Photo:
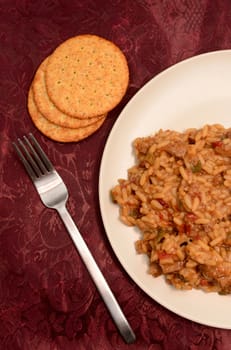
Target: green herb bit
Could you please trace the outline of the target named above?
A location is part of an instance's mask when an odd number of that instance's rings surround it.
[[[184,206],[182,200],[178,198],[177,199],[177,204],[178,210],[183,211],[184,210]]]
[[[163,228],[159,226],[158,226],[156,230],[157,231],[157,235],[156,239],[158,243],[162,243],[163,242],[165,238],[164,235],[165,237],[165,232],[164,228]]]
[[[226,295],[230,294],[230,292],[223,290],[222,290],[217,293],[220,295]]]
[[[191,167],[193,173],[197,173],[201,171],[202,170],[202,166],[200,160],[198,160],[198,162],[194,165]]]
[[[138,208],[134,208],[130,210],[132,211],[129,212],[129,216],[130,216],[136,219],[139,217],[140,213],[139,214],[139,209]]]

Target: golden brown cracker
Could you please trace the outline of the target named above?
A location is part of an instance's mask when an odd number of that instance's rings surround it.
[[[43,116],[38,110],[34,101],[33,93],[32,88],[30,88],[28,98],[28,110],[32,120],[36,127],[46,136],[55,141],[63,142],[65,143],[70,142],[74,142],[79,141],[89,136],[99,129],[106,117],[103,118],[91,125],[81,128],[68,128],[59,126],[51,122],[45,118]]]
[[[95,35],[90,35],[86,34],[77,36],[69,39],[57,47],[48,59],[45,74],[46,87],[49,97],[56,106],[65,113],[72,116],[80,118],[88,118],[104,114],[113,109],[122,99],[127,89],[129,80],[129,73],[127,61],[120,48],[110,41]]]
[[[71,128],[75,128],[84,127],[93,124],[105,116],[102,116],[91,118],[80,119],[69,116],[58,109],[50,99],[47,93],[46,88],[44,77],[44,72],[48,59],[47,57],[40,65],[37,70],[35,74],[34,79],[32,83],[32,87],[33,91],[34,101],[40,113],[47,119],[51,122],[58,125],[65,127]]]

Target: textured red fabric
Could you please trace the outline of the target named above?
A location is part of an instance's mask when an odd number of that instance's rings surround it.
[[[227,350],[231,348],[231,331],[203,326],[180,317],[165,309],[142,292],[127,275],[119,263],[107,240],[101,220],[98,202],[98,179],[100,160],[107,137],[122,108],[147,81],[166,68],[186,58],[208,51],[231,48],[231,0],[106,0],[45,0],[0,0],[0,220],[0,350],[110,350],[114,349],[127,350]],[[27,92],[38,64],[63,40],[80,33],[89,33],[101,35],[113,41],[121,47],[128,59],[130,70],[130,84],[126,96],[120,105],[110,113],[106,121],[99,131],[87,139],[75,144],[61,144],[48,139],[36,130],[27,113]],[[70,191],[69,209],[137,335],[137,342],[132,345],[126,345],[119,335],[96,289],[84,267],[57,215],[43,206],[29,179],[22,168],[12,149],[11,141],[29,132],[33,132],[49,155],[64,179]]]

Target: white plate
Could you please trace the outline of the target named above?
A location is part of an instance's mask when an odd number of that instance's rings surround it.
[[[135,161],[132,150],[132,141],[138,136],[147,136],[161,128],[168,129],[183,130],[188,127],[200,127],[205,124],[220,123],[227,127],[231,127],[231,50],[226,50],[199,55],[181,62],[169,68],[155,77],[142,88],[129,102],[120,115],[113,127],[107,141],[101,163],[99,181],[99,198],[102,217],[108,238],[115,253],[124,268],[137,285],[153,299],[168,309],[179,315],[202,324],[222,328],[231,329],[231,296],[221,296],[215,293],[209,294],[199,291],[179,291],[166,284],[163,277],[155,278],[147,274],[147,261],[145,255],[137,255],[134,248],[134,242],[141,236],[137,230],[126,226],[120,222],[119,217],[118,206],[111,202],[109,193],[111,188],[116,185],[118,178],[126,178],[128,168],[133,165]]]

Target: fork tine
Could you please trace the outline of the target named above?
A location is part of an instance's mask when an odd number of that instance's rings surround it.
[[[28,150],[26,146],[21,139],[18,139],[18,142],[20,146],[24,153],[25,157],[34,171],[37,176],[38,177],[42,175],[42,172]],[[24,139],[26,142],[26,138],[24,135]],[[27,145],[28,143],[30,141],[27,141]]]
[[[46,174],[48,169],[46,167],[40,158],[38,154],[35,150],[31,143],[25,135],[24,137],[23,137],[31,152],[33,156],[36,161],[36,165],[37,163],[40,169],[41,169],[42,173],[40,171],[40,175],[45,174]]]
[[[47,156],[32,133],[30,133],[29,136],[31,140],[32,141],[35,148],[39,154],[48,171],[50,171],[54,170],[54,168],[52,164]]]
[[[37,174],[36,174],[31,166],[24,156],[23,154],[15,142],[13,142],[13,145],[17,154],[18,154],[19,158],[23,164],[26,170],[32,181],[33,181],[37,178]]]

